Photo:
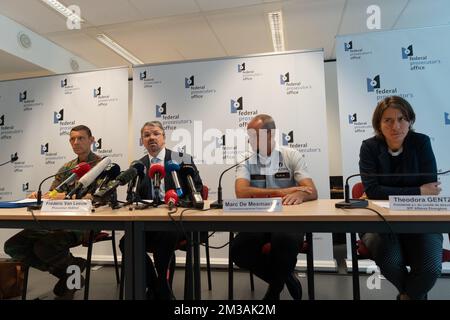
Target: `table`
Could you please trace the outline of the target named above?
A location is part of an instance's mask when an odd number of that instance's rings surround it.
[[[34,229],[38,228],[51,229],[97,230],[125,230],[125,247],[128,252],[133,252],[134,247],[132,242],[134,213],[126,208],[114,211],[107,207],[96,209],[95,213],[43,213],[39,211],[33,211],[36,221],[30,212],[25,208],[5,209],[0,209],[0,228],[27,228]],[[133,255],[125,255],[125,281],[125,299],[134,299],[134,294],[133,279],[134,275],[133,268]]]
[[[389,232],[389,228],[383,220],[375,213],[366,209],[335,209],[335,204],[338,200],[321,199],[314,201],[306,202],[300,205],[283,207],[283,212],[277,213],[249,213],[225,212],[220,209],[205,211],[187,211],[182,218],[184,230],[194,233],[193,260],[194,298],[200,299],[200,288],[198,242],[198,231],[209,231],[265,232],[274,231],[299,232],[309,233],[314,232],[346,233],[367,232]],[[399,211],[391,211],[371,203],[369,207],[381,213],[389,223],[393,231],[397,233],[441,233],[450,231],[450,213],[439,211],[417,211],[413,212]],[[169,217],[167,208],[159,207],[135,213],[133,235],[135,252],[144,252],[144,231],[153,231],[176,230],[176,226]],[[143,255],[136,255],[135,260],[135,299],[145,299],[145,277]],[[171,215],[175,221],[180,221],[180,207],[177,214]],[[352,245],[352,252],[356,258],[356,247]],[[355,284],[357,279],[353,278]],[[353,262],[357,263],[354,257]]]

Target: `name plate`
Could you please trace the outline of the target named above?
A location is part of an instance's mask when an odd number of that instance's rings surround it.
[[[92,208],[92,204],[91,200],[66,200],[43,200],[43,204],[40,212],[69,212],[86,213],[90,213]]]
[[[389,196],[389,206],[390,210],[415,211],[450,211],[450,196]]]
[[[223,210],[226,212],[282,212],[282,198],[259,198],[261,199],[253,198],[242,198],[239,199],[224,200],[223,205]]]

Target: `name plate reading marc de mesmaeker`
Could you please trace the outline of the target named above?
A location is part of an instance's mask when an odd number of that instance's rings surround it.
[[[69,212],[86,213],[90,213],[92,208],[92,204],[91,200],[71,200],[44,200],[42,205],[41,212]]]
[[[390,210],[417,211],[450,211],[450,196],[389,196],[389,206]]]
[[[282,212],[282,198],[262,198],[258,199],[254,198],[242,198],[240,199],[224,200],[223,210],[226,212]]]

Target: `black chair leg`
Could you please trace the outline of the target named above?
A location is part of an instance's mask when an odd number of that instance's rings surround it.
[[[124,261],[125,261],[124,257],[125,253],[125,250],[122,251],[121,268],[120,282],[119,291],[119,300],[123,300],[124,298],[124,288],[125,272]]]
[[[250,287],[252,292],[254,292],[255,288],[254,287],[254,277],[253,272],[250,271]]]
[[[176,259],[175,252],[172,256],[172,257],[169,264],[169,276],[168,281],[171,289],[172,289],[173,279],[174,279],[174,275],[176,264]]]
[[[205,242],[205,248],[206,260],[207,274],[208,286],[208,290],[211,291],[212,289],[211,270],[210,260],[209,245],[209,238],[208,236]],[[208,235],[209,237],[209,234]]]
[[[357,252],[357,244],[356,235],[355,233],[351,233],[351,244],[352,264],[352,268],[353,290],[353,299],[356,300],[360,300],[360,293],[359,274],[359,270]]]
[[[27,290],[28,283],[29,271],[30,266],[24,266],[24,271],[23,269],[24,275],[23,285],[22,292],[22,296],[21,298],[22,300],[26,300]]]
[[[308,296],[309,300],[315,300],[314,275],[314,267],[313,246],[313,238],[312,233],[307,233],[306,236],[306,240],[308,244],[307,261],[307,270],[308,292]]]
[[[111,238],[112,242],[112,246],[114,262],[116,279],[116,283],[119,284],[120,284],[119,268],[118,264],[117,253],[115,236],[115,232],[116,231],[112,230]]]
[[[85,277],[86,277],[85,281],[84,296],[84,300],[88,300],[89,294],[90,277],[91,265],[92,252],[93,244],[93,240],[94,232],[90,231],[89,237],[88,248],[87,258],[86,269]]]
[[[229,234],[229,252],[228,271],[228,298],[229,300],[233,300],[233,262],[231,256],[231,244],[234,238],[234,234],[235,233],[231,232]]]

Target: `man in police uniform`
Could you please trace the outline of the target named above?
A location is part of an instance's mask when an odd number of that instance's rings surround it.
[[[24,264],[38,269],[42,271],[48,271],[59,279],[53,290],[54,294],[59,297],[68,297],[75,292],[67,288],[66,282],[69,275],[66,271],[68,266],[73,265],[79,266],[81,272],[85,269],[86,259],[75,257],[70,253],[70,248],[82,244],[88,237],[90,231],[80,230],[53,230],[31,229],[24,229],[6,241],[4,247],[5,252],[13,258],[24,263]],[[87,126],[79,125],[71,129],[69,141],[77,158],[65,163],[59,170],[49,190],[54,190],[58,185],[70,176],[72,172],[67,170],[73,168],[81,162],[89,162],[90,166],[94,166],[102,159],[89,149],[94,141],[91,131]],[[74,187],[75,181],[72,185],[62,187],[64,192],[53,194],[51,198],[64,199],[66,193]],[[49,198],[50,194],[46,193],[43,198]],[[29,196],[35,198],[35,192]]]
[[[290,148],[281,147],[275,147],[275,121],[268,115],[262,114],[252,118],[247,127],[250,145],[255,152],[249,159],[238,166],[236,172],[235,191],[237,198],[256,198],[281,197],[284,205],[295,205],[303,202],[317,199],[317,190],[307,171],[307,166],[300,152]],[[296,265],[298,253],[303,241],[304,233],[291,233],[276,232],[272,233],[238,233],[231,246],[231,255],[233,260],[239,267],[249,269],[256,275],[268,283],[269,287],[263,299],[278,300],[285,283],[293,299],[301,299],[302,290],[299,280],[295,277],[294,270]],[[270,254],[263,254],[262,247],[267,243],[271,244]]]

